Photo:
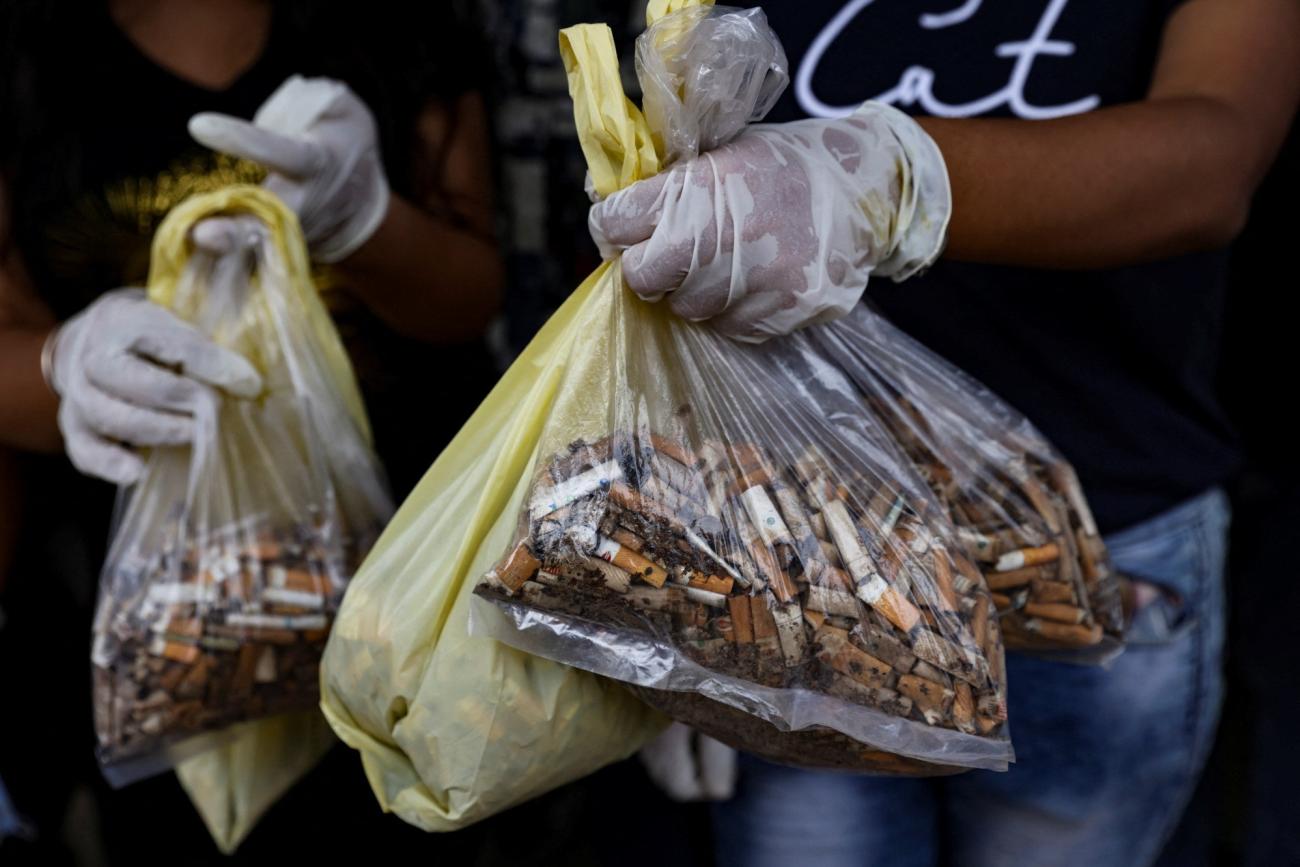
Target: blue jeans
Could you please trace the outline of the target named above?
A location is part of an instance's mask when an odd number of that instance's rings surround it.
[[[1105,540],[1117,569],[1167,591],[1135,614],[1126,651],[1108,668],[1077,666],[1014,654],[1008,656],[1010,726],[1018,760],[1007,773],[977,771],[939,780],[872,777],[792,769],[743,755],[736,798],[715,806],[714,825],[719,867],[930,867],[944,862],[966,867],[1047,867],[1121,867],[1151,864],[1174,827],[1194,787],[1212,741],[1221,699],[1225,608],[1223,586],[1229,507],[1223,492],[1214,490]]]

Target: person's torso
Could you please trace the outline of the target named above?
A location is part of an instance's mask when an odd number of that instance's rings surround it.
[[[879,280],[868,287],[868,297],[898,325],[987,384],[1031,419],[1076,464],[1105,530],[1127,527],[1225,479],[1236,465],[1232,437],[1212,394],[1222,317],[1225,253],[1213,252],[1146,265],[1101,271],[1060,271],[974,265],[942,260],[924,275],[898,285]],[[788,53],[792,84],[768,120],[779,121],[846,113],[868,99],[880,99],[913,114],[955,117],[992,116],[1041,121],[1143,98],[1152,75],[1163,24],[1178,0],[976,0],[917,3],[910,0],[811,0],[768,3],[763,8]]]

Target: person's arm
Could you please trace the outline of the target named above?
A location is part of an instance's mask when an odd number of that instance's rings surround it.
[[[428,163],[436,167],[439,176],[424,178],[416,202],[392,194],[385,218],[372,236],[349,257],[335,266],[349,287],[385,322],[403,334],[433,341],[464,341],[480,335],[499,310],[503,273],[493,236],[492,184],[488,124],[482,100],[476,93],[462,96],[454,112],[432,103],[418,121],[418,142]],[[456,224],[432,215],[438,211],[454,213]]]
[[[953,206],[946,257],[1018,265],[1069,268],[1111,267],[1223,246],[1239,232],[1246,219],[1252,193],[1281,146],[1300,97],[1300,3],[1295,0],[1188,0],[1168,20],[1152,85],[1145,101],[1050,121],[922,118],[918,120],[943,151],[952,182]]]
[[[54,317],[32,289],[9,229],[9,212],[3,184],[0,184],[0,415],[5,421],[0,426],[0,446],[24,450],[53,452],[62,448],[57,422],[58,398],[47,385],[41,371],[40,355],[46,338],[55,325]]]

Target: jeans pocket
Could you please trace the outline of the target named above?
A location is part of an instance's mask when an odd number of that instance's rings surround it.
[[[1127,643],[1134,645],[1172,643],[1196,627],[1197,619],[1190,609],[1186,597],[1167,585],[1127,575],[1127,579],[1147,588],[1148,598],[1142,599],[1143,594],[1139,591],[1139,601],[1134,610],[1125,632]]]
[[[1134,582],[1137,603],[1126,631],[1126,642],[1130,645],[1166,644],[1176,641],[1195,628],[1206,566],[1206,556],[1203,537],[1205,530],[1200,521],[1191,521],[1172,527],[1162,527],[1150,534],[1129,535],[1109,550],[1116,569],[1128,580]]]

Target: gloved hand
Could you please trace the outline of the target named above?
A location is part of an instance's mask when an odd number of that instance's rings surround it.
[[[845,314],[858,302],[871,273],[899,281],[929,265],[941,253],[951,206],[947,172],[937,146],[915,122],[895,109],[869,102],[849,118],[751,126],[727,144],[616,193],[592,207],[588,223],[593,237],[607,258],[622,250],[623,280],[641,297],[654,302],[666,295],[672,311],[692,321],[711,319],[718,330],[742,341],[755,342]]]
[[[665,794],[677,801],[726,800],[733,796],[737,777],[737,752],[731,748],[676,721],[658,737],[643,748],[639,755],[650,777]]]
[[[281,197],[297,214],[314,259],[328,263],[341,261],[367,241],[382,222],[388,208],[390,192],[381,161],[375,120],[367,107],[344,83],[328,79],[294,76],[285,81],[259,109],[252,122],[217,113],[201,113],[190,118],[189,131],[198,142],[210,148],[261,163],[271,172],[263,186]]]
[[[69,457],[80,471],[120,484],[132,484],[143,470],[143,460],[130,447],[176,445],[192,441],[194,428],[193,413],[199,401],[215,397],[210,387],[218,387],[240,397],[255,397],[261,390],[260,376],[245,358],[220,346],[164,308],[148,301],[141,289],[122,289],[107,293],[61,327],[55,338],[51,362],[51,385],[61,398],[58,419]]]

